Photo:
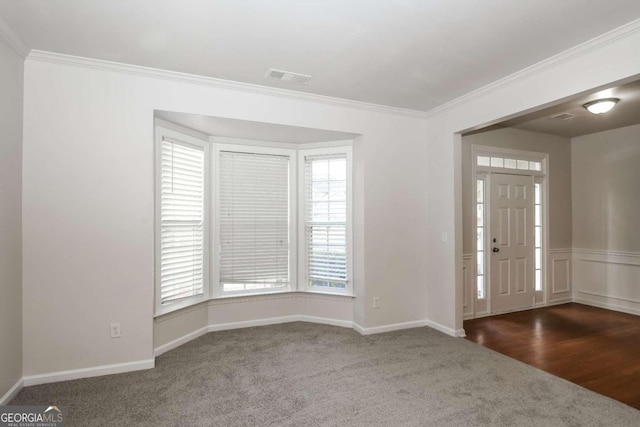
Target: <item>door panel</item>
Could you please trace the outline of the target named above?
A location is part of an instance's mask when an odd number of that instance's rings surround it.
[[[534,227],[533,220],[534,196],[533,177],[516,175],[500,174],[492,174],[490,195],[491,247],[491,281],[490,285],[491,313],[497,313],[533,307],[534,291],[534,240],[533,235]]]
[[[499,295],[508,295],[510,292],[510,269],[511,259],[503,259],[499,261]]]
[[[527,262],[526,258],[517,258],[516,261],[516,288],[515,292],[518,293],[526,292],[526,286]]]
[[[498,217],[498,224],[497,228],[498,236],[497,242],[499,242],[500,246],[509,246],[510,242],[509,209],[507,208],[499,208]]]

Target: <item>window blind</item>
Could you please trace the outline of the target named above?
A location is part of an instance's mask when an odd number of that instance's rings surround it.
[[[204,289],[204,149],[177,141],[163,138],[161,160],[161,210],[160,219],[161,225],[160,248],[160,299],[162,304],[197,295],[203,295]]]
[[[221,151],[219,162],[220,259],[220,276],[223,292],[237,292],[288,287],[290,282],[289,273],[289,157],[285,156]]]
[[[313,287],[345,289],[348,282],[347,255],[347,161],[345,154],[310,156],[305,157],[305,193],[307,269],[309,285]]]

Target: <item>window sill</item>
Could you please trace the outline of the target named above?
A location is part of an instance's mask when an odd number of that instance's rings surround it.
[[[304,291],[300,291],[301,293],[322,295],[333,296],[341,297],[352,298],[352,299],[356,297],[354,294],[348,293],[340,293],[332,292],[317,290],[308,290]]]
[[[154,319],[174,312],[188,308],[193,307],[209,300],[210,299],[203,295],[202,296],[190,297],[175,303],[157,309],[154,315]]]
[[[225,304],[239,304],[253,302],[294,298],[305,297],[309,298],[326,299],[332,300],[338,302],[344,302],[351,301],[356,297],[352,295],[307,291],[279,291],[281,292],[276,292],[253,294],[240,294],[220,296],[212,298],[208,301],[208,306],[213,306]]]

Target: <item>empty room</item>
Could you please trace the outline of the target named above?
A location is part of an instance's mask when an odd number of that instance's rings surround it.
[[[503,0],[275,1],[0,0],[0,365],[0,426],[157,426],[584,425],[623,426],[640,424],[640,133],[640,3],[633,0]]]

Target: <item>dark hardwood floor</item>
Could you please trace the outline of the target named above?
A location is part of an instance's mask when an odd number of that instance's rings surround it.
[[[640,409],[640,316],[631,315],[574,303],[561,305],[465,321],[464,326],[468,339],[482,345],[567,380]]]

